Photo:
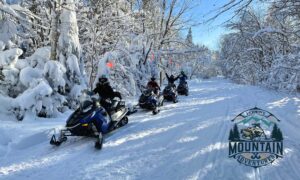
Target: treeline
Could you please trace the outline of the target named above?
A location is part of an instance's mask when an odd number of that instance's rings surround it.
[[[226,24],[231,33],[225,35],[221,42],[221,46],[220,55],[222,71],[225,76],[239,83],[258,85],[262,85],[273,89],[282,90],[287,90],[293,92],[300,92],[300,32],[300,15],[299,2],[291,0],[283,0],[279,1],[268,1],[267,8],[265,13],[259,12],[249,6],[238,9],[236,16],[238,17],[237,20],[231,21]]]
[[[182,36],[182,32],[189,28],[191,20],[187,14],[194,5],[194,1],[188,0],[83,0],[40,0],[14,1],[15,3],[0,0],[0,99],[5,105],[0,108],[0,113],[12,113],[19,119],[23,119],[25,113],[31,113],[45,117],[53,116],[77,106],[81,90],[94,87],[99,75],[107,74],[113,86],[125,96],[133,96],[140,92],[141,86],[145,84],[152,75],[162,80],[163,71],[176,74],[181,70],[185,70],[189,76],[199,75],[205,65],[210,63],[211,51],[205,47],[193,45],[191,29],[187,38]]]

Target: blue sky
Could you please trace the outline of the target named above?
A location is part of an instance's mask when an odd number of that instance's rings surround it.
[[[211,23],[202,24],[196,27],[192,27],[193,37],[194,43],[206,45],[208,47],[213,50],[219,50],[219,44],[221,37],[225,34],[230,32],[222,25],[227,21],[231,19],[233,15],[233,9],[221,15],[215,20],[210,22]],[[216,14],[214,10],[229,2],[229,0],[194,0],[199,3],[195,7],[189,14],[193,16],[192,19],[198,22],[202,22],[206,20]],[[265,11],[268,6],[268,3],[264,3],[254,0],[252,4],[255,10],[263,16]],[[183,33],[186,35],[187,31]]]
[[[198,44],[202,44],[207,46],[211,49],[213,50],[217,50],[219,46],[219,42],[222,35],[229,32],[228,31],[228,30],[222,26],[222,23],[231,18],[233,12],[229,11],[220,16],[215,20],[209,23],[198,25],[200,26],[192,27],[193,37],[194,43]],[[198,22],[202,22],[209,18],[209,17],[213,16],[213,12],[211,12],[217,9],[217,8],[228,2],[228,0],[199,0],[199,4],[189,13],[192,14],[194,20]]]

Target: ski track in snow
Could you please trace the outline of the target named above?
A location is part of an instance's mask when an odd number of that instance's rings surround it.
[[[1,121],[0,128],[0,179],[10,180],[19,179],[88,179],[173,179],[222,179],[229,180],[234,179],[295,180],[300,178],[300,157],[300,99],[295,95],[289,95],[253,86],[238,85],[220,78],[208,80],[194,80],[190,82],[190,97],[180,96],[177,104],[166,102],[158,115],[153,116],[150,111],[141,111],[129,117],[129,124],[106,136],[102,151],[94,150],[94,140],[90,138],[78,137],[69,139],[59,147],[52,147],[49,143],[52,128],[58,128],[63,126],[68,114],[63,117],[54,119],[38,119],[30,121],[16,122],[6,120]],[[278,160],[271,165],[259,169],[256,173],[253,168],[238,164],[236,160],[228,158],[228,137],[230,129],[233,125],[231,121],[238,113],[255,106],[271,111],[281,120],[280,126],[284,135],[284,158]]]

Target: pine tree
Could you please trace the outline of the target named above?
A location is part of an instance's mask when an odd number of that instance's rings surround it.
[[[235,140],[239,140],[240,139],[239,132],[237,125],[238,124],[235,124],[233,130],[233,139]]]
[[[233,130],[231,129],[229,134],[229,138],[227,138],[231,141],[235,140],[234,139],[234,137]]]
[[[271,138],[277,140],[278,138],[278,129],[277,124],[274,124],[273,129],[271,133]]]
[[[278,141],[282,141],[283,139],[283,135],[280,129],[278,127],[277,134],[277,139],[276,140]]]
[[[192,47],[194,44],[193,43],[192,30],[193,29],[189,28],[189,31],[186,38],[186,43],[187,45]]]

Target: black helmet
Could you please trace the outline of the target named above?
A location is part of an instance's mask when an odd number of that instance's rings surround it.
[[[102,74],[104,75],[101,75],[100,79],[99,77],[99,83],[104,84],[106,82],[107,82],[108,79],[107,79],[106,75]]]
[[[174,75],[171,75],[170,78],[175,78]]]
[[[155,81],[156,79],[153,75],[151,78],[151,81]]]
[[[184,75],[185,74],[184,71],[181,71],[181,74]]]

